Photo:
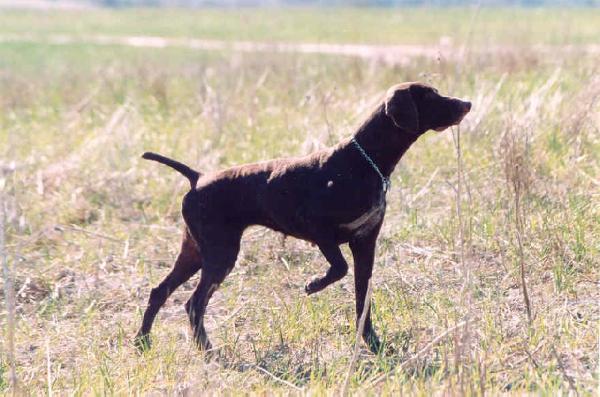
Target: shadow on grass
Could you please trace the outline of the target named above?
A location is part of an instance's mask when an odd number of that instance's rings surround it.
[[[281,383],[288,383],[297,388],[303,388],[311,382],[316,380],[323,381],[329,385],[339,384],[343,379],[340,375],[345,374],[352,355],[352,351],[340,359],[328,360],[323,359],[316,348],[310,349],[294,349],[284,342],[270,348],[254,352],[256,359],[252,361],[241,359],[233,350],[221,351],[217,360],[223,368],[244,373],[248,371],[257,371],[273,381]],[[384,375],[396,373],[407,359],[413,355],[409,352],[413,336],[411,332],[403,332],[391,341],[385,342],[381,352],[374,354],[362,348],[354,375],[354,380],[358,383]],[[429,379],[442,369],[440,360],[432,360],[425,359],[403,371],[406,377],[412,378]]]
[[[288,382],[296,387],[301,388],[309,383],[311,379],[324,376],[324,372],[323,363],[318,360],[314,352],[303,349],[295,351],[290,348],[288,344],[283,343],[264,350],[254,350],[255,360],[252,361],[241,359],[234,351],[220,352],[218,361],[224,369],[233,370],[243,373],[249,371],[257,371],[261,373],[266,377],[276,380]]]

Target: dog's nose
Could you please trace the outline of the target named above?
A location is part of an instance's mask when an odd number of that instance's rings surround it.
[[[463,102],[463,106],[465,110],[465,113],[469,112],[471,109],[472,104],[470,102],[466,101],[467,102]]]

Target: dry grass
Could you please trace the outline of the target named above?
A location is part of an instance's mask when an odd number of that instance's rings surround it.
[[[193,346],[183,304],[197,283],[197,276],[176,291],[160,313],[153,331],[154,349],[139,357],[131,343],[151,288],[167,274],[178,248],[181,226],[179,204],[186,185],[179,175],[138,159],[143,150],[154,150],[209,170],[245,162],[305,152],[348,135],[380,93],[394,81],[425,79],[449,93],[473,99],[473,111],[461,127],[459,165],[452,133],[428,134],[409,151],[396,171],[373,276],[373,313],[375,327],[397,354],[375,356],[361,351],[348,386],[351,393],[472,394],[515,392],[592,394],[598,388],[598,281],[600,234],[600,130],[598,63],[593,57],[552,57],[532,49],[528,54],[468,54],[458,65],[449,60],[416,59],[401,68],[352,59],[299,55],[206,54],[172,49],[131,50],[77,46],[55,48],[13,44],[0,49],[0,142],[7,257],[16,296],[15,363],[19,390],[25,393],[91,394],[264,392],[334,394],[341,392],[354,347],[354,296],[351,276],[310,298],[303,294],[304,281],[327,266],[314,247],[256,227],[247,231],[237,266],[214,297],[208,309],[207,328],[214,344],[223,348],[220,361],[207,362]],[[10,366],[7,311],[2,312],[0,391],[9,392]]]

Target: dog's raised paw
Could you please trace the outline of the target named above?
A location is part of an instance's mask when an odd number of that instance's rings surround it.
[[[321,278],[317,277],[314,277],[306,283],[305,287],[305,291],[307,295],[310,295],[315,293],[318,292],[323,289],[322,285]]]

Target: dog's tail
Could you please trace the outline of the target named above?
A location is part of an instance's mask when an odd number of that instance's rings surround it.
[[[201,175],[200,173],[192,169],[184,164],[174,160],[152,152],[145,152],[142,156],[144,159],[156,161],[160,163],[164,164],[174,169],[186,177],[190,181],[191,187],[193,190],[196,186],[197,181]]]

